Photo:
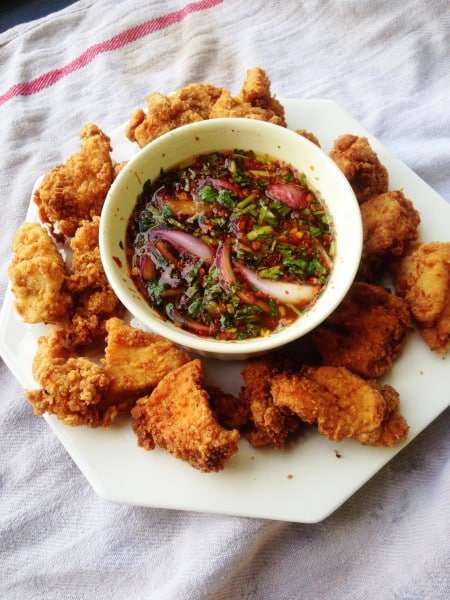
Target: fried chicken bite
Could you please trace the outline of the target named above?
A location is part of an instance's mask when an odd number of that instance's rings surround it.
[[[196,114],[202,119],[208,119],[212,107],[217,99],[220,97],[223,88],[209,84],[201,83],[194,83],[181,88],[175,92],[174,97],[175,98],[186,105],[192,112]]]
[[[329,154],[347,178],[360,204],[361,204],[373,197],[388,192],[388,171],[381,163],[377,155],[373,150],[370,145],[367,138],[349,134],[344,134],[336,139],[332,149]]]
[[[213,472],[222,470],[229,459],[237,452],[240,435],[237,429],[227,430],[219,425],[209,405],[209,396],[203,386],[203,368],[200,359],[195,359],[176,369],[164,377],[152,393],[139,399],[132,411],[132,426],[137,436],[139,446],[151,451],[156,446],[163,448],[171,454],[203,472]]]
[[[161,336],[132,327],[118,318],[111,318],[106,321],[105,327],[107,332],[105,354],[103,362],[111,378],[111,384],[109,390],[109,396],[115,400],[119,399],[136,398],[150,393],[167,374],[191,360],[189,355]]]
[[[247,102],[241,101],[237,97],[233,97],[228,90],[223,90],[222,94],[215,103],[211,110],[209,118],[247,118],[260,120],[270,122],[282,126],[287,126],[284,117],[275,112],[270,108],[265,108],[258,106],[254,106]]]
[[[410,309],[421,336],[432,351],[442,354],[448,351],[450,347],[450,242],[443,242],[436,241],[425,243],[416,243],[410,246],[404,255],[392,264],[392,272],[396,293],[406,301]]]
[[[66,287],[66,275],[64,262],[62,256],[52,239],[40,224],[25,222],[20,227],[13,238],[13,258],[9,266],[8,273],[11,283],[11,289],[15,299],[16,310],[26,323],[42,323],[59,325],[67,322],[72,305],[72,299]]]
[[[274,361],[269,358],[251,360],[243,369],[242,374],[243,384],[240,395],[240,403],[249,407],[251,417],[250,428],[245,434],[250,444],[255,447],[271,445],[278,449],[282,449],[289,434],[297,431],[300,427],[300,420],[293,415],[287,415],[274,404],[271,392],[271,383],[273,378],[280,370],[280,366]]]
[[[209,118],[235,117],[240,118],[249,118],[266,121],[285,126],[284,119],[270,109],[259,107],[261,106],[252,106],[250,103],[238,100],[237,97],[233,97],[228,90],[224,90],[221,95],[212,108]]]
[[[360,206],[363,226],[363,247],[360,267],[358,273],[358,278],[367,281],[374,281],[381,271],[385,269],[386,263],[394,257],[402,256],[409,244],[418,239],[418,229],[420,222],[420,215],[409,199],[405,197],[402,190],[383,193],[368,200]]]
[[[406,438],[409,429],[406,421],[399,413],[399,394],[390,386],[381,386],[374,380],[365,380],[343,367],[323,366],[319,367],[303,367],[299,373],[280,373],[273,378],[271,388],[274,404],[283,410],[291,411],[310,424],[316,421],[318,432],[334,442],[349,438],[355,439],[364,445],[381,446],[391,446]]]
[[[298,129],[294,131],[304,137],[313,143],[320,148],[320,143],[316,135],[309,131],[310,130],[302,129]]]
[[[400,297],[379,286],[363,282],[354,282],[346,296],[336,310],[317,328],[312,333],[313,345],[319,353],[325,365],[342,366],[365,378],[378,378],[389,370],[404,345],[408,331],[414,328],[407,303]]]
[[[66,424],[74,426],[85,425],[89,427],[108,427],[122,414],[130,411],[130,406],[126,404],[114,404],[110,402],[108,395],[111,382],[111,378],[106,369],[87,358],[79,356],[71,350],[65,331],[53,328],[44,336],[38,339],[38,348],[33,361],[32,370],[34,376],[41,389],[35,390],[28,390],[24,393],[31,404],[36,415],[47,413],[54,415]]]
[[[223,117],[245,117],[263,120],[286,126],[283,105],[270,93],[270,80],[263,69],[256,67],[247,71],[246,78],[240,91],[234,98],[227,89],[204,83],[194,83],[179,89],[174,94],[166,95],[156,92],[150,93],[147,97],[147,113],[142,109],[137,109],[131,116],[125,130],[127,138],[142,147],[163,134],[183,125],[212,118]]]
[[[310,425],[314,424],[317,420],[318,414],[317,399],[320,393],[318,386],[313,381],[295,372],[283,371],[274,375],[270,382],[270,391],[274,405],[285,413],[289,411],[296,414],[302,421]]]
[[[173,95],[166,95],[156,92],[150,93],[147,97],[147,113],[141,109],[137,109],[131,116],[125,131],[126,135],[130,141],[137,142],[139,146],[143,147],[153,140],[165,133],[183,125],[207,119],[213,105],[222,92],[223,89],[209,84],[195,83],[179,89]]]
[[[84,125],[80,133],[82,144],[81,150],[72,156],[64,163],[48,171],[33,196],[35,202],[39,208],[40,220],[48,224],[54,235],[61,234],[67,237],[72,237],[82,220],[90,219],[95,215],[100,215],[104,200],[114,178],[114,168],[112,159],[110,154],[112,150],[109,137],[95,124],[89,123]]]
[[[246,75],[242,88],[234,99],[240,104],[249,105],[255,108],[260,108],[265,110],[267,115],[272,122],[277,122],[274,120],[277,116],[279,119],[278,124],[286,126],[285,115],[285,111],[283,106],[276,97],[272,95],[271,88],[271,82],[265,70],[259,67],[253,67],[248,69]]]
[[[82,221],[76,231],[74,236],[70,241],[70,247],[73,252],[70,264],[70,268],[68,280],[68,286],[71,292],[75,294],[79,294],[87,288],[94,287],[104,287],[107,283],[107,279],[103,267],[100,255],[99,244],[99,234],[100,216],[95,216],[90,220],[86,220]]]
[[[223,392],[220,388],[213,386],[208,386],[206,389],[209,395],[210,405],[217,419],[222,426],[227,429],[239,429],[240,431],[247,427],[251,418],[250,407],[240,399],[228,393]]]
[[[123,315],[124,308],[110,286],[103,268],[98,242],[100,217],[95,216],[90,220],[82,221],[70,243],[73,253],[67,282],[67,286],[72,295],[74,304],[74,310],[69,328],[69,334],[73,345],[80,347],[88,345],[97,339],[105,335],[105,323],[108,318]]]
[[[360,440],[366,445],[381,447],[391,447],[399,441],[403,441],[407,438],[409,431],[409,427],[406,420],[400,412],[400,397],[397,391],[389,385],[384,385],[379,388],[386,403],[385,413],[382,421],[379,427],[372,432],[366,435],[364,439]]]

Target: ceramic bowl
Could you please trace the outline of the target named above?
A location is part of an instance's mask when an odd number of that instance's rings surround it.
[[[286,128],[258,120],[242,118],[221,118],[202,121],[180,127],[161,136],[137,152],[123,168],[113,183],[107,196],[101,216],[99,242],[102,261],[108,279],[117,296],[142,327],[155,332],[192,352],[202,356],[223,359],[245,359],[262,355],[300,338],[315,328],[330,315],[343,299],[354,279],[360,260],[362,244],[362,227],[360,209],[350,185],[338,167],[320,148],[304,137]],[[125,249],[127,224],[145,182],[157,178],[161,171],[170,169],[197,155],[218,151],[231,150],[236,148],[255,151],[288,163],[306,176],[310,186],[319,193],[333,220],[336,244],[334,264],[326,287],[310,308],[292,324],[280,331],[264,337],[235,341],[223,341],[193,334],[169,322],[152,309],[136,287],[130,275]]]

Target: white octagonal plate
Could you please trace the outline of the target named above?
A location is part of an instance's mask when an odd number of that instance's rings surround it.
[[[159,449],[149,452],[138,447],[128,420],[106,430],[67,426],[52,416],[45,415],[47,422],[94,489],[105,500],[135,505],[217,513],[309,523],[320,522],[335,510],[425,428],[450,404],[450,371],[447,355],[439,356],[431,353],[415,331],[391,370],[381,381],[391,385],[400,393],[401,411],[410,425],[409,440],[392,448],[376,448],[363,446],[352,440],[334,443],[321,436],[312,428],[282,451],[252,448],[245,440],[240,441],[239,451],[221,472],[208,474],[199,472]],[[401,189],[421,213],[420,241],[450,240],[450,205],[340,107],[332,101],[283,99],[288,125],[291,129],[306,129],[316,134],[324,151],[329,151],[335,138],[345,133],[367,136],[371,145],[390,174],[390,190]],[[38,337],[46,331],[45,325],[25,325],[14,310],[14,301],[9,286],[0,314],[0,351],[6,364],[25,390],[37,387],[30,371]],[[225,391],[236,394],[240,390],[242,362],[226,362],[203,359],[208,384],[219,385]],[[116,161],[126,160],[138,150],[137,146],[126,139],[123,126],[110,134]],[[26,220],[38,220],[35,205],[31,201]]]

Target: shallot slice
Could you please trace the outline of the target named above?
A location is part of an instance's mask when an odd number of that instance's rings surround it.
[[[140,272],[141,278],[145,281],[149,281],[153,279],[156,275],[156,267],[149,254],[143,254],[140,258]]]
[[[175,246],[207,262],[212,262],[213,258],[213,252],[210,246],[198,238],[184,231],[160,229],[153,229],[148,232],[149,237],[155,237],[166,240]]]
[[[221,188],[224,188],[234,192],[239,192],[239,186],[231,182],[222,179],[210,177],[206,177],[198,179],[198,186],[201,187],[208,184],[212,186],[219,191]]]
[[[230,253],[229,240],[225,238],[225,241],[219,245],[216,254],[215,260],[215,264],[220,274],[222,283],[228,288],[232,283],[236,281],[236,278],[232,267]]]
[[[176,325],[190,329],[194,331],[200,335],[205,335],[205,336],[214,334],[215,330],[214,325],[209,325],[203,324],[193,319],[184,317],[175,309],[172,306],[169,312],[168,310],[168,316]]]
[[[322,259],[322,261],[325,267],[330,271],[333,265],[333,262],[331,258],[321,243],[316,240],[315,241],[318,253]]]
[[[184,319],[184,326],[194,331],[200,335],[209,336],[213,335],[216,331],[213,325],[206,325],[196,321],[193,319]]]
[[[290,303],[294,305],[304,305],[312,301],[320,289],[319,286],[315,286],[307,284],[298,284],[290,282],[277,281],[261,278],[251,269],[241,263],[236,263],[235,267],[244,278],[252,285],[260,291],[266,294],[270,297],[284,304]]]
[[[222,285],[229,289],[230,285],[236,281],[236,277],[232,267],[230,252],[230,244],[227,238],[225,242],[220,245],[216,254],[216,265],[220,273]],[[241,301],[252,306],[257,306],[266,313],[271,314],[270,306],[267,302],[260,298],[258,298],[250,291],[237,290],[236,293]]]
[[[265,189],[268,196],[285,204],[291,208],[302,210],[308,206],[308,199],[309,191],[296,183],[272,183]]]

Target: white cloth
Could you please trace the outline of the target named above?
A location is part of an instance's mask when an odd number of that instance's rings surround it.
[[[248,66],[263,66],[272,80],[272,90],[281,98],[328,98],[336,101],[449,202],[450,196],[450,14],[448,1],[286,0],[244,2],[240,0],[129,0],[125,1],[81,0],[65,9],[0,34],[0,204],[0,301],[4,300],[13,234],[25,218],[32,186],[38,176],[76,151],[81,125],[92,120],[107,132],[125,122],[150,91],[169,92],[194,81],[208,82],[238,91]],[[34,417],[21,388],[2,361],[0,365],[0,597],[9,600],[143,600],[308,599],[438,600],[450,597],[450,460],[449,411],[443,414],[326,521],[312,525],[118,505],[100,500],[43,419]]]

